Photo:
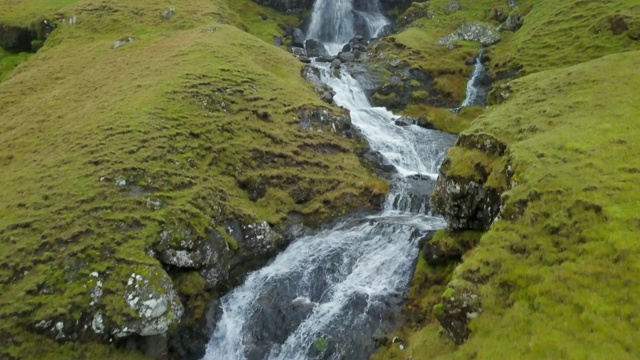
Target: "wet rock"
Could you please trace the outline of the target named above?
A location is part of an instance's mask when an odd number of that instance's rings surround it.
[[[333,103],[333,98],[336,94],[331,87],[323,83],[320,77],[320,72],[317,68],[310,66],[305,66],[302,71],[302,77],[313,85],[316,93],[322,100],[330,104]]]
[[[461,40],[478,42],[484,46],[490,46],[500,41],[500,35],[498,31],[490,25],[485,23],[473,22],[475,23],[465,23],[452,33],[441,38],[437,43],[444,46],[448,48],[455,48],[457,41]]]
[[[206,346],[214,332],[217,323],[222,315],[222,311],[219,300],[215,299],[208,304],[205,316],[196,313],[196,308],[186,305],[183,318],[191,319],[195,324],[190,324],[183,321],[171,335],[168,340],[169,353],[171,354],[171,358],[180,359],[201,359],[205,356]]]
[[[282,235],[273,230],[267,222],[250,222],[246,224],[242,224],[238,221],[232,221],[225,224],[228,234],[234,238],[242,251],[237,257],[236,262],[239,260],[242,262],[252,262],[259,261],[273,255],[276,251],[283,243],[283,239]]]
[[[318,56],[320,57],[316,57],[315,60],[317,62],[330,63],[334,61],[335,59],[335,57],[327,56]]]
[[[338,54],[338,59],[343,63],[353,62],[355,59],[355,54],[352,52],[342,52]]]
[[[305,49],[307,53],[307,56],[312,57],[325,56],[329,56],[328,52],[326,48],[322,42],[312,39],[307,39],[304,44]]]
[[[472,284],[462,281],[449,284],[449,287],[443,295],[443,302],[434,307],[434,313],[442,327],[444,328],[456,345],[461,345],[467,340],[471,332],[467,324],[482,313],[482,307],[477,290]]]
[[[296,47],[304,48],[305,36],[304,32],[299,28],[295,28],[293,31],[292,38],[292,45]]]
[[[419,119],[412,117],[406,116],[402,116],[395,120],[395,124],[399,126],[407,126],[414,125],[418,124],[419,120]]]
[[[292,54],[297,57],[307,56],[307,52],[304,48],[300,47],[291,47],[290,50],[291,54]]]
[[[380,152],[369,149],[361,154],[361,158],[368,163],[375,169],[377,169],[380,174],[392,174],[397,172],[395,166],[390,163]]]
[[[273,42],[275,46],[279,47],[283,45],[283,42],[281,38],[279,37],[273,37]]]
[[[331,63],[331,68],[333,68],[335,69],[340,67],[342,63],[342,61],[341,60],[336,58]]]
[[[388,36],[394,33],[394,26],[391,24],[387,24],[379,30],[376,36],[378,38],[380,38]]]
[[[455,1],[450,1],[445,5],[444,10],[444,11],[446,15],[450,15],[462,9],[460,2],[453,0]]]

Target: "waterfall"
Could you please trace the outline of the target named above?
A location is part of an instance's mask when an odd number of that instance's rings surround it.
[[[310,236],[297,239],[268,265],[250,274],[243,284],[221,299],[222,314],[207,348],[206,360],[230,359],[284,359],[339,359],[366,360],[374,350],[372,334],[391,330],[407,290],[418,251],[417,243],[426,232],[446,226],[441,218],[429,216],[427,199],[446,150],[456,141],[454,136],[412,125],[400,127],[394,123],[398,117],[384,108],[372,107],[359,83],[343,67],[341,77],[333,76],[329,64],[314,63],[321,72],[322,80],[335,90],[335,103],[350,110],[353,124],[367,141],[370,148],[397,170],[391,177],[391,189],[383,210],[375,215],[346,219],[331,228]],[[355,11],[351,0],[318,0],[315,5],[309,35],[330,44],[346,43],[354,33],[354,12],[364,11],[373,22],[364,17],[369,27],[384,26],[377,1],[369,2],[369,8]]]
[[[490,71],[486,68],[482,62],[483,51],[482,48],[474,62],[474,68],[471,76],[467,84],[465,98],[460,106],[452,111],[457,112],[464,107],[471,106],[487,106],[487,97],[491,84],[491,76]]]
[[[324,43],[330,53],[335,54],[356,35],[360,35],[367,39],[374,37],[378,34],[378,31],[391,22],[385,16],[381,14],[379,4],[377,0],[316,0],[313,9],[313,13],[307,34],[307,38],[318,40]]]

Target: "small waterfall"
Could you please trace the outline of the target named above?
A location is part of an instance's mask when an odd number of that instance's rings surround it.
[[[481,49],[474,63],[474,68],[471,76],[467,84],[466,91],[466,96],[460,107],[453,109],[453,111],[457,113],[462,108],[470,106],[487,106],[487,98],[491,85],[491,76],[490,71],[486,68],[482,62],[483,50]]]
[[[205,360],[234,359],[260,360],[335,359],[366,360],[375,349],[372,339],[374,332],[391,330],[408,286],[418,250],[417,241],[428,231],[446,226],[443,219],[428,215],[428,196],[446,152],[455,140],[454,136],[412,125],[398,126],[395,122],[398,117],[384,108],[372,107],[359,83],[344,68],[340,77],[334,77],[328,63],[313,63],[319,69],[323,81],[335,90],[335,103],[350,110],[353,124],[368,141],[369,147],[396,169],[391,180],[391,188],[383,210],[377,215],[345,220],[331,228],[310,236],[297,239],[268,265],[248,276],[244,283],[221,299],[222,314],[207,349]],[[355,10],[353,0],[316,0],[309,36],[333,45],[337,50],[355,34],[354,20],[359,10],[371,16],[362,16],[373,34],[388,22],[380,13],[377,1],[355,0],[360,7]]]

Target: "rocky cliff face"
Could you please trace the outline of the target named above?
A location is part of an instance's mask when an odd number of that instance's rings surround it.
[[[435,212],[444,216],[449,228],[454,231],[475,230],[485,231],[489,229],[494,220],[499,214],[501,206],[500,194],[508,187],[512,173],[510,165],[504,163],[502,157],[505,156],[506,145],[489,134],[462,134],[454,145],[458,148],[444,161],[431,199],[431,205]],[[472,169],[466,169],[469,159],[480,160],[474,164]],[[460,161],[464,164],[453,164]]]

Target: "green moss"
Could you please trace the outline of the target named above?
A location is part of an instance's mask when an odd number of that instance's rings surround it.
[[[197,272],[192,271],[190,272],[181,273],[174,277],[173,281],[179,294],[189,296],[195,296],[203,293],[206,285],[206,280]]]

